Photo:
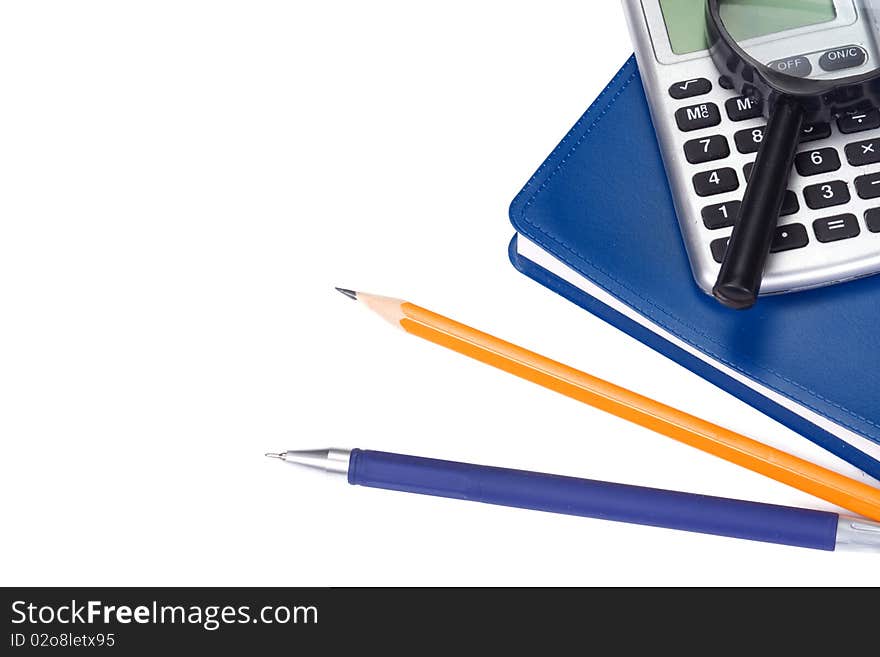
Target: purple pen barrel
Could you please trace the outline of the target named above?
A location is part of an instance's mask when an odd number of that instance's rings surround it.
[[[621,522],[830,551],[834,550],[840,517],[833,513],[569,477],[356,449],[351,452],[348,473],[349,484],[525,509]]]

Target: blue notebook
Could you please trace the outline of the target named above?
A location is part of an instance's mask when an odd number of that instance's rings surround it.
[[[517,233],[510,246],[511,261],[520,271],[777,420],[880,481],[880,377],[880,276],[807,292],[763,298],[755,308],[744,313],[728,310],[703,293],[694,282],[677,222],[637,65],[632,57],[515,198],[509,214]]]

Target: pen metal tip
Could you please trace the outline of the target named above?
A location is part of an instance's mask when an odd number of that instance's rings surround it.
[[[352,290],[336,287],[335,289],[342,294],[348,297],[353,300],[357,300],[357,292]]]
[[[265,456],[271,458],[282,460],[284,459],[284,455],[281,453],[266,453]]]

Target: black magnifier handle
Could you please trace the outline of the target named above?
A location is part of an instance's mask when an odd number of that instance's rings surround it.
[[[734,309],[747,309],[755,304],[760,290],[765,265],[774,237],[796,151],[800,141],[804,112],[799,102],[783,96],[777,101],[769,120],[745,193],[742,203],[713,292],[714,296],[723,304]]]

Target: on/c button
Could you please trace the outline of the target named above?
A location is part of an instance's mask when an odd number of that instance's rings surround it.
[[[862,66],[867,60],[867,54],[865,50],[859,46],[852,45],[852,46],[839,47],[826,51],[819,60],[819,64],[822,69],[826,71],[834,71]]]

